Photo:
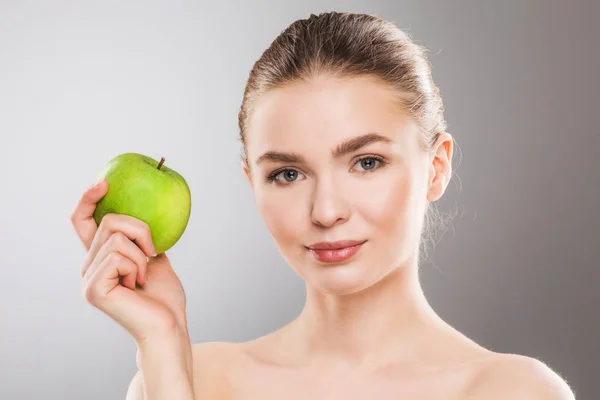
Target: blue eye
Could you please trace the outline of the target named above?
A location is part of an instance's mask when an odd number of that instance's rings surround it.
[[[358,160],[355,164],[356,165],[354,166],[359,165],[364,169],[360,172],[365,172],[378,168],[378,166],[384,162],[382,158],[374,156],[367,156]]]
[[[301,180],[303,174],[295,169],[288,168],[277,170],[268,175],[266,178],[267,183],[275,183],[281,185],[287,185],[295,182]],[[364,156],[354,163],[354,168],[360,173],[364,173],[372,171],[382,167],[382,165],[387,163],[382,157],[376,156]],[[361,168],[356,169],[357,164]]]
[[[270,182],[278,181],[283,184],[287,183],[291,183],[297,180],[300,174],[297,170],[291,169],[286,169],[280,170],[274,172],[267,177],[267,181]]]
[[[293,182],[298,176],[298,172],[295,170],[290,169],[288,170],[281,171],[279,175],[281,175],[285,181],[289,182]]]

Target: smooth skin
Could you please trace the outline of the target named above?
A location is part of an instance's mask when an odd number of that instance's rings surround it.
[[[521,355],[498,353],[485,349],[443,321],[428,304],[418,280],[418,249],[425,205],[441,198],[451,178],[452,136],[443,132],[431,153],[419,147],[419,130],[414,120],[399,108],[394,92],[373,78],[336,78],[322,76],[274,90],[261,96],[254,107],[247,134],[248,166],[242,168],[253,189],[257,206],[283,258],[306,283],[306,305],[298,317],[280,329],[259,338],[241,343],[212,342],[190,345],[186,326],[185,294],[165,254],[154,259],[148,232],[138,220],[114,215],[97,229],[90,221],[94,206],[106,190],[105,183],[85,193],[72,219],[80,238],[89,248],[83,273],[86,298],[130,331],[138,344],[138,372],[132,379],[126,399],[372,399],[524,399],[569,400],[576,398],[566,382],[543,362]],[[337,265],[323,264],[313,257],[307,246],[316,242],[346,239],[367,241],[352,259]],[[373,134],[359,146],[346,146],[364,134]],[[126,275],[121,285],[118,275]]]

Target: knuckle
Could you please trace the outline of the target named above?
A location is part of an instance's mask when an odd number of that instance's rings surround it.
[[[125,245],[128,240],[129,240],[126,235],[121,232],[116,232],[111,235],[110,239],[111,243],[117,246],[121,246]]]
[[[76,231],[80,223],[80,219],[78,210],[74,210],[71,214],[69,219],[72,226],[76,228]]]
[[[90,283],[88,283],[84,286],[83,290],[83,294],[87,302],[93,305],[94,305],[98,304],[99,298],[98,293],[95,289],[94,285]]]
[[[112,252],[107,256],[106,261],[108,265],[115,265],[120,264],[122,263],[124,258],[120,253],[116,252]]]
[[[144,235],[149,236],[151,233],[150,225],[145,222],[140,220],[140,227]]]
[[[109,226],[113,224],[115,219],[116,219],[116,214],[112,213],[109,213],[105,214],[100,222],[100,228],[104,228],[108,225]]]

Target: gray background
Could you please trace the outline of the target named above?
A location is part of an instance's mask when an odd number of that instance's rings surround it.
[[[497,351],[520,353],[541,359],[567,379],[582,400],[598,397],[599,299],[600,218],[599,111],[598,1],[305,1],[285,2],[255,1],[193,2],[171,1],[5,1],[0,1],[0,236],[0,399],[120,399],[135,371],[135,346],[123,329],[83,301],[79,271],[84,252],[68,220],[78,198],[104,163],[121,152],[134,151],[161,158],[187,178],[193,194],[193,209],[187,233],[169,253],[189,298],[189,322],[193,341],[247,340],[275,329],[295,317],[304,302],[304,284],[281,259],[256,210],[251,190],[240,171],[237,114],[245,81],[252,64],[275,36],[295,19],[330,9],[373,13],[395,22],[429,49],[434,76],[444,96],[450,132],[458,139],[456,175],[440,206],[443,211],[457,214],[447,234],[439,236],[429,263],[423,265],[423,286],[432,304],[445,319],[478,342]]]

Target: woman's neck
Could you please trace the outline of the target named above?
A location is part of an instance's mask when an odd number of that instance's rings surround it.
[[[336,364],[361,365],[371,363],[385,363],[387,359],[391,360],[420,358],[424,357],[423,348],[445,325],[428,304],[419,283],[416,263],[398,268],[370,287],[358,293],[341,296],[323,294],[311,287],[307,287],[307,298],[304,308],[292,325],[296,334],[297,350],[302,352],[312,360],[319,360]]]

